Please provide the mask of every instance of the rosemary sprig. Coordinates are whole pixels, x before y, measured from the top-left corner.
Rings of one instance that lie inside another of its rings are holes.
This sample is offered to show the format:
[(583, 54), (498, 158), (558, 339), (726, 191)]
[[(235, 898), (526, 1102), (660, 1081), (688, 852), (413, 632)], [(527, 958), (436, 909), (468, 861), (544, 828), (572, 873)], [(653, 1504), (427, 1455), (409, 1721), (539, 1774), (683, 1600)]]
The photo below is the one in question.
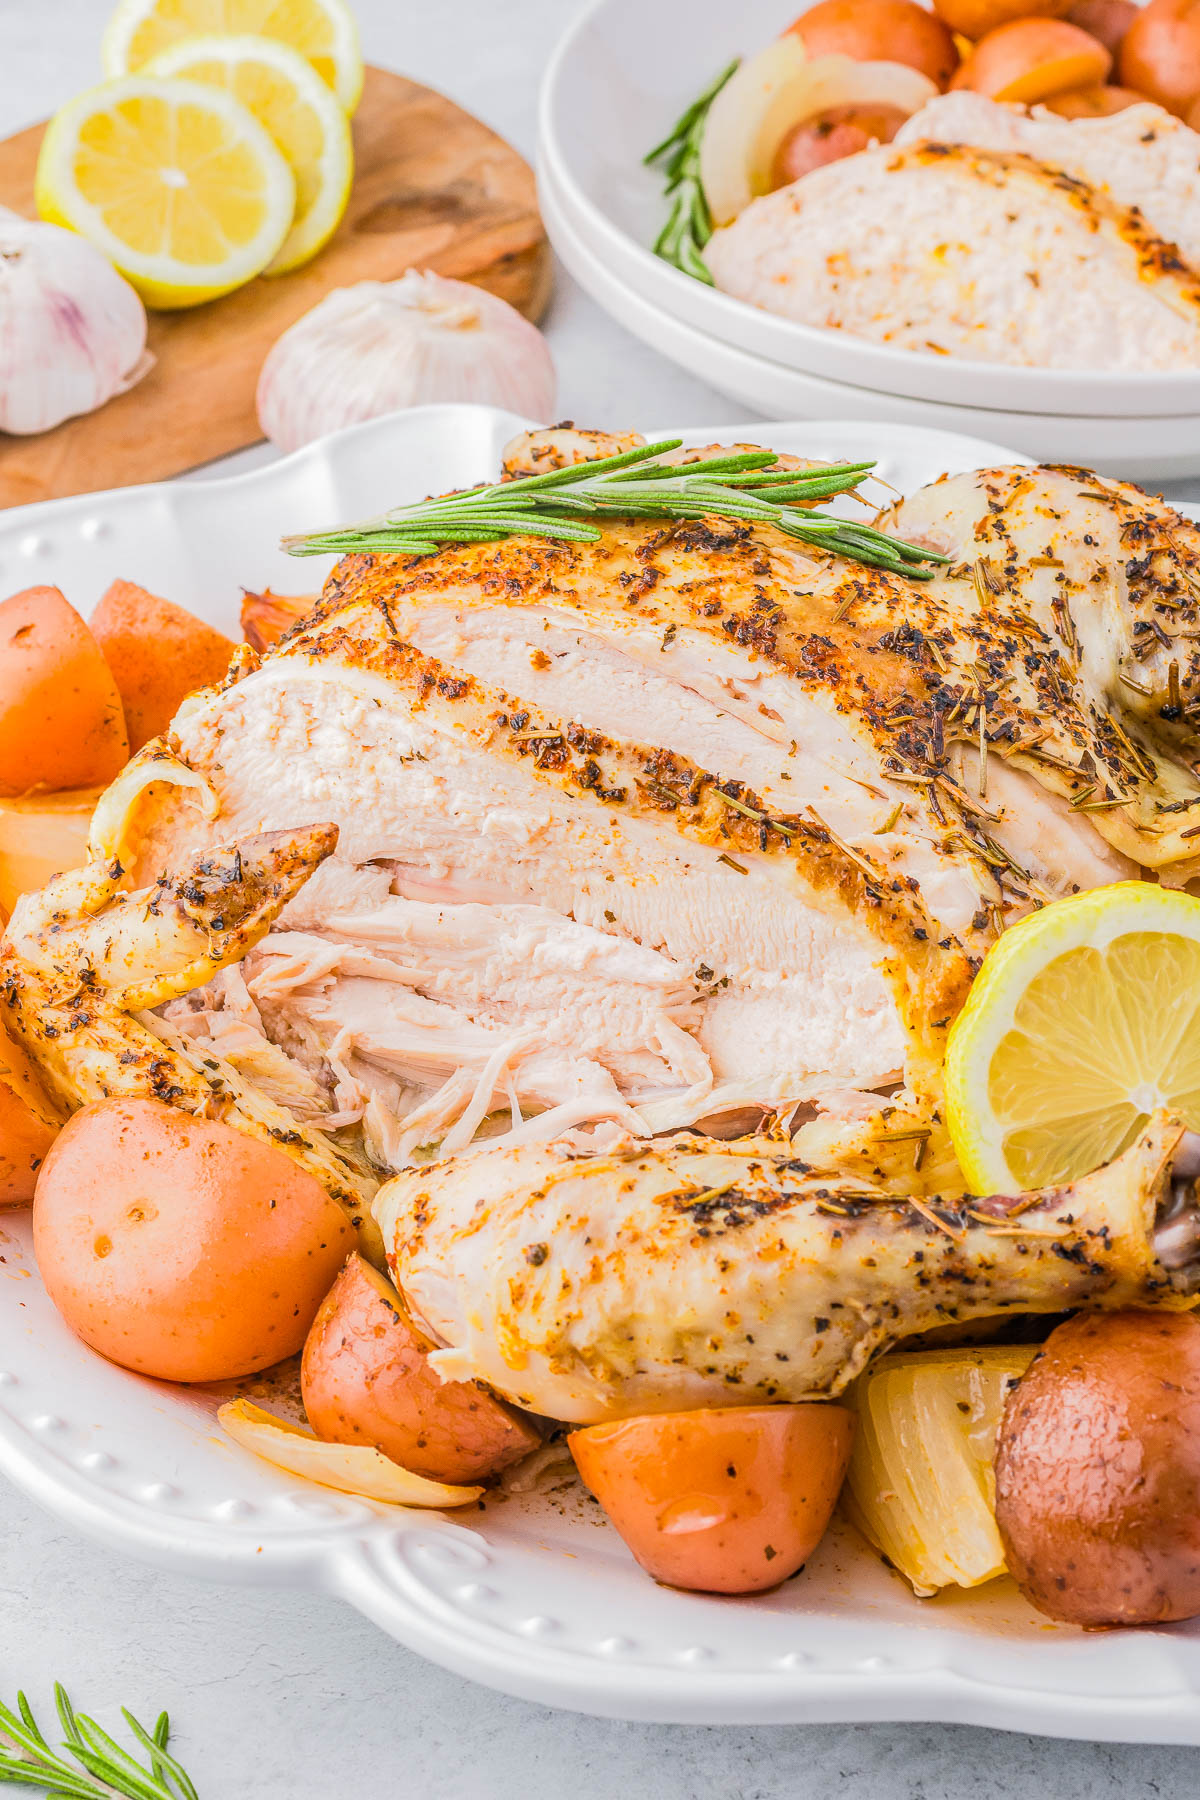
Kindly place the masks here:
[(700, 253), (712, 234), (713, 222), (700, 178), (700, 147), (711, 104), (740, 64), (736, 58), (680, 117), (667, 137), (643, 157), (647, 167), (662, 161), (666, 178), (666, 196), (674, 196), (669, 216), (653, 247), (656, 254), (690, 276), (713, 286), (713, 279)]
[(368, 552), (417, 555), (432, 554), (446, 544), (497, 541), (519, 535), (588, 543), (600, 540), (596, 520), (612, 518), (698, 519), (715, 517), (763, 525), (856, 562), (925, 580), (946, 557), (887, 536), (872, 527), (811, 510), (812, 503), (856, 488), (875, 465), (870, 462), (823, 465), (798, 470), (778, 469), (775, 453), (765, 450), (707, 457), (683, 464), (666, 464), (660, 459), (681, 446), (681, 439), (653, 443), (613, 456), (400, 507), (363, 522), (320, 533), (285, 537), (283, 548), (295, 556)]
[(16, 1713), (0, 1702), (0, 1784), (40, 1789), (53, 1800), (113, 1800), (114, 1794), (130, 1800), (198, 1800), (197, 1790), (184, 1770), (168, 1749), (169, 1719), (164, 1711), (150, 1732), (126, 1709), (122, 1709), (127, 1725), (148, 1758), (144, 1763), (128, 1753), (89, 1716), (76, 1713), (61, 1683), (55, 1683), (55, 1706), (64, 1741), (62, 1745), (78, 1768), (53, 1750), (40, 1730), (24, 1693), (18, 1693)]

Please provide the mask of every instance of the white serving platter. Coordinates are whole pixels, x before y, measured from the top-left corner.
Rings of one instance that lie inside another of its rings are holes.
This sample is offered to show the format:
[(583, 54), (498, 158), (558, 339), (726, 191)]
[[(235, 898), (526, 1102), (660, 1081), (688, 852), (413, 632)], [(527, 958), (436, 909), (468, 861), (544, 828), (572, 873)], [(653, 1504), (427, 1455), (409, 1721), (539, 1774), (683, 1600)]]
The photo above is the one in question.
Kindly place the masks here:
[[(1094, 1739), (1200, 1743), (1200, 1633), (1187, 1627), (1085, 1635), (1035, 1616), (1007, 1582), (919, 1603), (847, 1527), (835, 1527), (805, 1572), (774, 1593), (742, 1600), (682, 1594), (651, 1583), (579, 1490), (493, 1500), (464, 1514), (403, 1513), (302, 1483), (240, 1451), (215, 1426), (216, 1393), (149, 1382), (101, 1360), (70, 1335), (44, 1294), (33, 1263), (27, 1214), (0, 1217), (0, 1471), (70, 1524), (119, 1549), (219, 1581), (308, 1585), (338, 1594), (399, 1640), (454, 1671), (529, 1699), (620, 1718), (677, 1721), (947, 1720)], [(0, 516), (0, 593), (35, 580), (57, 583), (84, 608), (119, 574), (145, 583), (232, 629), (241, 585), (309, 591), (327, 565), (289, 562), (275, 547), (282, 531), (326, 525), (495, 473), (501, 446), (523, 421), (487, 408), (424, 408), (356, 428), (252, 473), (54, 501)], [(825, 457), (878, 453), (881, 476), (901, 490), (1006, 456), (998, 445), (906, 427), (838, 422), (680, 432), (691, 443), (737, 438)]]
[(1146, 484), (1178, 480), (1200, 472), (1200, 418), (1183, 415), (1138, 418), (1002, 411), (875, 390), (788, 366), (707, 334), (633, 289), (591, 248), (573, 222), (558, 178), (544, 165), (539, 172), (539, 203), (546, 229), (563, 264), (604, 310), (644, 342), (729, 396), (775, 419), (826, 418), (877, 420), (1002, 439), (1039, 462), (1082, 465)]
[(1147, 373), (1026, 369), (904, 350), (780, 318), (709, 288), (655, 257), (650, 248), (665, 216), (661, 173), (644, 167), (641, 158), (731, 58), (761, 49), (815, 0), (653, 0), (595, 0), (565, 35), (547, 69), (539, 107), (539, 168), (559, 186), (562, 208), (585, 246), (622, 290), (650, 302), (671, 318), (770, 363), (884, 394), (1002, 411), (1115, 418), (1190, 417), (1194, 423), (1195, 466), (1200, 466), (1200, 371)]

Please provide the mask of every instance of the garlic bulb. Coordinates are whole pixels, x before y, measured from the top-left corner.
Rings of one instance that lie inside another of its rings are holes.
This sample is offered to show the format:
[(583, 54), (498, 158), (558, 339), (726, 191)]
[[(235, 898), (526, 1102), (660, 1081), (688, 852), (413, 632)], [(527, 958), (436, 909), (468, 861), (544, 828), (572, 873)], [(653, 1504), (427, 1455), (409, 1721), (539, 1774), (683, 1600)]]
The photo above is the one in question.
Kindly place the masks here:
[(263, 364), (257, 391), (258, 418), (265, 436), (286, 452), (346, 425), (418, 404), (446, 402), (487, 402), (543, 421), (553, 417), (556, 383), (553, 362), (542, 334), (505, 301), (471, 284), (412, 269), (390, 284), (370, 281), (333, 291), (278, 339)]
[(146, 351), (146, 313), (138, 294), (92, 244), (73, 232), (26, 218), (0, 207), (0, 431), (24, 435), (48, 430), (70, 417), (90, 412), (139, 381), (155, 361)]

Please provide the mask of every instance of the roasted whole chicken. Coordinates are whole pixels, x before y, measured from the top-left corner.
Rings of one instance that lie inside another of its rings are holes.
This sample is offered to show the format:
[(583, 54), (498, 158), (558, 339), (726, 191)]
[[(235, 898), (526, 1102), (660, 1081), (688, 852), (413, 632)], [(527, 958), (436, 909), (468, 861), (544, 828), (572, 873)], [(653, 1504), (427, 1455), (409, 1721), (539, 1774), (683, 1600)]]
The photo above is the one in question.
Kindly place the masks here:
[[(351, 555), (335, 569), (315, 610), (262, 658), (244, 648), (223, 685), (194, 696), (108, 791), (95, 817), (91, 865), (17, 904), (0, 956), (4, 1017), (67, 1108), (109, 1094), (148, 1094), (271, 1139), (322, 1179), (356, 1221), (367, 1254), (390, 1253), (421, 1314), (458, 1358), (517, 1398), (572, 1418), (663, 1395), (833, 1391), (881, 1341), (946, 1316), (945, 1282), (972, 1285), (961, 1316), (1166, 1291), (1151, 1245), (1165, 1138), (1095, 1179), (1096, 1222), (1065, 1220), (1070, 1195), (1037, 1201), (1070, 1256), (961, 1208), (962, 1182), (941, 1126), (939, 1073), (946, 1032), (997, 932), (1041, 901), (1147, 870), (1180, 885), (1200, 870), (1192, 833), (1200, 819), (1193, 716), (1200, 703), (1200, 530), (1163, 503), (1083, 470), (1004, 467), (946, 479), (897, 504), (883, 528), (947, 554), (944, 572), (923, 585), (729, 521), (617, 523), (595, 545), (514, 539), (415, 557)], [(578, 1331), (536, 1297), (549, 1277), (525, 1253), (543, 1242), (577, 1257), (576, 1225), (541, 1193), (550, 1169), (601, 1196), (606, 1248)], [(778, 1281), (780, 1316), (810, 1320), (796, 1365), (765, 1371), (769, 1329), (752, 1356), (709, 1348), (723, 1259), (747, 1288), (736, 1309), (758, 1339)], [(424, 1176), (403, 1175), (373, 1220), (371, 1196), (387, 1176), (471, 1148), (419, 1233), (404, 1224)], [(608, 452), (614, 441), (560, 430), (515, 443), (510, 473)], [(687, 1300), (696, 1320), (668, 1345), (643, 1321)], [(1095, 1235), (1136, 1189), (1139, 1224), (1101, 1249)], [(530, 1374), (505, 1378), (514, 1336), (529, 1334)], [(868, 1280), (845, 1246), (889, 1246)], [(500, 1269), (526, 1284), (530, 1305), (492, 1292)], [(471, 1317), (487, 1321), (499, 1347), (485, 1369)], [(625, 1319), (636, 1319), (624, 1361), (611, 1347)], [(470, 1215), (474, 1180), (489, 1203)]]

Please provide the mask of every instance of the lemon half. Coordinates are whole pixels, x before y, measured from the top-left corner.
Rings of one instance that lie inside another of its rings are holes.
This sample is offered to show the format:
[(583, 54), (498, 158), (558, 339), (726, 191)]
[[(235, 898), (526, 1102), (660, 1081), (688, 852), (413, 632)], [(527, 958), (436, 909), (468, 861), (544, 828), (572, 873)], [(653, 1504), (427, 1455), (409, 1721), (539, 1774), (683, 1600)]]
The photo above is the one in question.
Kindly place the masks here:
[(76, 230), (96, 244), (153, 307), (169, 309), (193, 305), (233, 290), (260, 272), (278, 253), (292, 226), (296, 186), (289, 166), (266, 130), (230, 92), (201, 83), (131, 76), (89, 90), (59, 110), (47, 129), (37, 165), (36, 200), (42, 218)]
[(1074, 1179), (1112, 1160), (1136, 1139), (1152, 1112), (1164, 1107), (1200, 1129), (1200, 900), (1149, 883), (1131, 882), (1100, 888), (1052, 904), (1017, 924), (992, 948), (950, 1033), (946, 1063), (947, 1123), (968, 1184), (975, 1193), (1023, 1191)]
[(152, 59), (143, 73), (152, 77), (193, 79), (227, 90), (243, 103), (268, 132), (290, 165), (296, 185), (295, 217), (290, 233), (264, 273), (281, 274), (311, 259), (329, 239), (345, 211), (353, 176), (353, 153), (349, 123), (334, 94), (299, 53), (281, 42), (261, 37), (216, 36), (181, 40)]
[(138, 70), (167, 48), (183, 38), (216, 34), (263, 36), (281, 41), (304, 57), (333, 92), (346, 113), (352, 113), (360, 98), (363, 81), (363, 66), (355, 20), (344, 0), (119, 0), (101, 41), (104, 72), (112, 78)]

